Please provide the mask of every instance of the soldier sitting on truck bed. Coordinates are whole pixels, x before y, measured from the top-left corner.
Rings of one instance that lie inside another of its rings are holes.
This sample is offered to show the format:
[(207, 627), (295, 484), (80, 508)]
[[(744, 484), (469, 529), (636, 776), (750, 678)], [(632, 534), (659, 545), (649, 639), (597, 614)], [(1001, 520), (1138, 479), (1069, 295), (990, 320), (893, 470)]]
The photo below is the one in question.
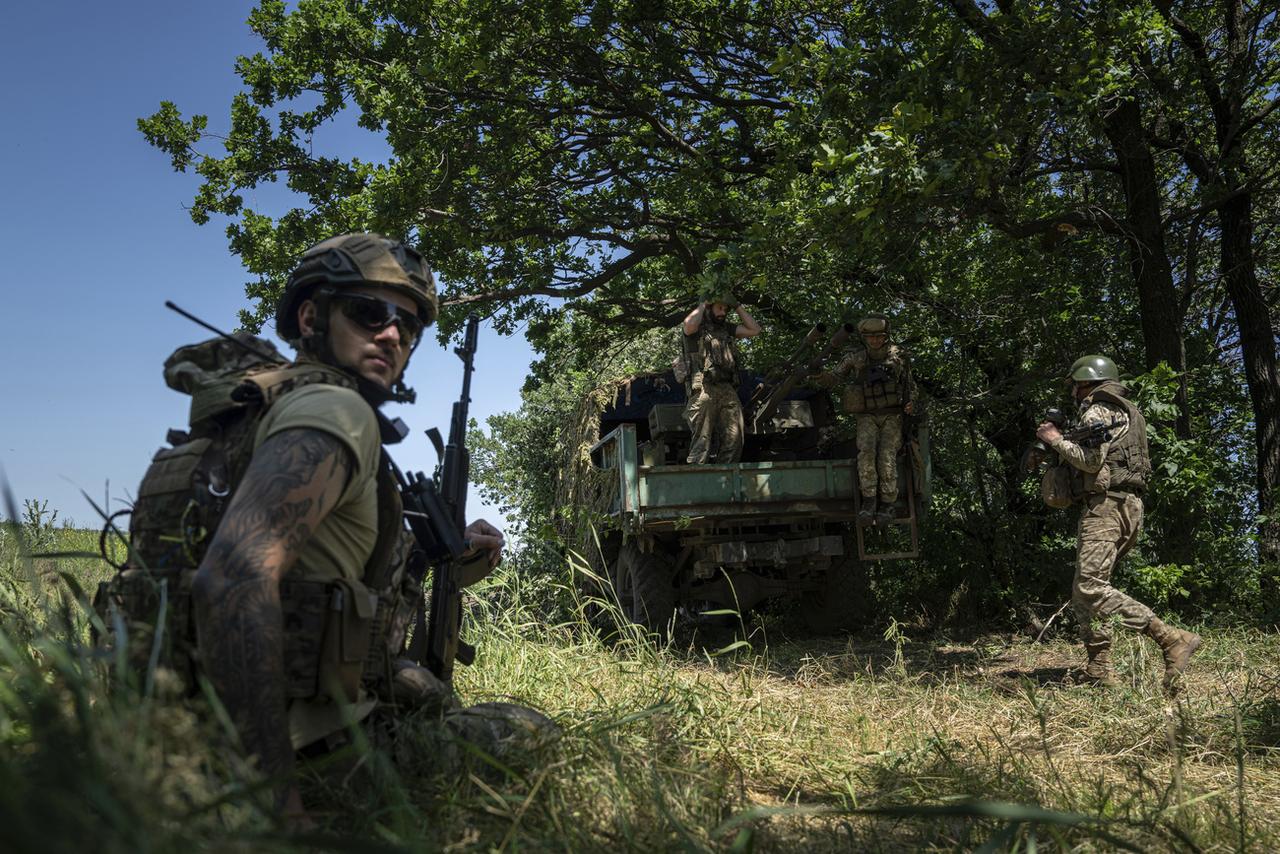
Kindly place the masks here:
[(860, 320), (856, 327), (866, 347), (846, 356), (833, 371), (835, 378), (848, 379), (842, 395), (843, 410), (855, 414), (859, 478), (862, 500), (857, 523), (886, 525), (892, 522), (899, 489), (896, 458), (903, 442), (903, 415), (913, 415), (915, 390), (906, 351), (889, 341), (890, 323), (884, 315), (874, 314)]
[[(715, 463), (735, 463), (741, 458), (744, 433), (742, 407), (738, 394), (740, 361), (735, 342), (737, 338), (751, 338), (761, 333), (761, 327), (731, 293), (725, 292), (711, 296), (700, 303), (683, 321), (684, 336), (681, 359), (688, 381), (685, 387), (688, 393), (685, 416), (690, 425), (692, 437), (687, 463), (702, 464), (708, 462), (714, 439), (716, 446)], [(735, 308), (741, 323), (731, 325), (727, 316)]]

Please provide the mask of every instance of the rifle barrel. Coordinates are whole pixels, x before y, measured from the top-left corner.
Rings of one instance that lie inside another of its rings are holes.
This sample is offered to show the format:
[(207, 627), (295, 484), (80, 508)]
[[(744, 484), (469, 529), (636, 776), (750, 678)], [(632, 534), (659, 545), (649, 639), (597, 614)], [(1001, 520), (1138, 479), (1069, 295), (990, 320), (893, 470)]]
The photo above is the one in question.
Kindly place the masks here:
[[(781, 403), (791, 391), (804, 377), (817, 371), (826, 361), (832, 352), (842, 346), (856, 328), (845, 322), (835, 333), (821, 351), (810, 362), (795, 366), (785, 380), (771, 391), (754, 415), (753, 420), (756, 429), (771, 417)], [(813, 337), (824, 330), (816, 330), (809, 335)]]
[(824, 324), (819, 323), (814, 326), (789, 357), (782, 363), (774, 368), (757, 387), (753, 393), (750, 401), (753, 405), (760, 399), (768, 394), (770, 390), (783, 376), (785, 370), (793, 370), (794, 363), (800, 359), (810, 347), (816, 343), (825, 332), (826, 328)]

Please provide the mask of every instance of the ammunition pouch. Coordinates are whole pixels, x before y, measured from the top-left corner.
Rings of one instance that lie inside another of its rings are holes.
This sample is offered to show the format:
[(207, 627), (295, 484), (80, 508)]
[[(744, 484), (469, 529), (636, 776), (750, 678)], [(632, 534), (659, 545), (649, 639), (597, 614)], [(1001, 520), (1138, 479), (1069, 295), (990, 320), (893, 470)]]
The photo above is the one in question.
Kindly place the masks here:
[(736, 370), (723, 367), (712, 367), (702, 371), (702, 379), (703, 383), (715, 383), (730, 384), (736, 386), (738, 383), (738, 374)]
[(198, 564), (206, 541), (210, 534), (209, 523), (217, 520), (230, 490), (225, 477), (218, 477), (226, 468), (212, 463), (214, 444), (210, 437), (191, 439), (175, 447), (161, 449), (154, 456), (142, 480), (130, 519), (131, 551), (145, 557), (148, 568), (157, 571), (175, 567), (192, 567)]
[(1077, 470), (1065, 463), (1048, 467), (1041, 480), (1041, 497), (1046, 505), (1055, 509), (1064, 509), (1082, 498), (1085, 493), (1083, 480)]
[[(194, 620), (190, 589), (195, 570), (171, 568), (153, 571), (127, 567), (109, 581), (101, 582), (92, 605), (106, 627), (117, 634), (116, 643), (126, 643), (125, 658), (129, 670), (140, 683), (145, 681), (154, 654), (157, 667), (171, 670), (180, 680), (185, 696), (192, 696), (198, 688), (195, 671)], [(117, 618), (122, 624), (124, 634), (120, 637), (117, 631)]]
[(891, 367), (883, 363), (876, 363), (868, 366), (865, 380), (861, 389), (864, 400), (865, 411), (870, 411), (879, 414), (887, 414), (900, 411), (903, 401), (899, 382)]
[(376, 628), (377, 596), (358, 583), (346, 581), (335, 583), (285, 580), (281, 585), (281, 599), (284, 622), (284, 662), (287, 696), (291, 699), (310, 699), (327, 696), (351, 704), (360, 700), (360, 685)]
[(1111, 486), (1112, 480), (1112, 470), (1110, 466), (1104, 464), (1097, 473), (1081, 472), (1082, 491), (1087, 494), (1105, 494)]
[(867, 411), (866, 398), (862, 385), (847, 385), (843, 390), (841, 397), (841, 405), (844, 412), (852, 414), (862, 414)]
[(672, 372), (677, 383), (683, 384), (689, 376), (689, 359), (683, 354), (673, 359), (671, 365)]
[[(280, 585), (284, 638), (283, 660), (287, 698), (292, 699), (335, 697), (352, 703), (360, 700), (360, 686), (378, 629), (377, 595), (355, 582), (331, 583), (286, 579)], [(126, 656), (130, 671), (141, 681), (145, 679), (155, 649), (157, 666), (171, 670), (181, 681), (186, 696), (193, 696), (198, 689), (194, 618), (190, 588), (195, 570), (172, 570), (151, 571), (128, 567), (111, 580), (100, 584), (93, 606), (109, 630), (119, 617), (125, 629)]]

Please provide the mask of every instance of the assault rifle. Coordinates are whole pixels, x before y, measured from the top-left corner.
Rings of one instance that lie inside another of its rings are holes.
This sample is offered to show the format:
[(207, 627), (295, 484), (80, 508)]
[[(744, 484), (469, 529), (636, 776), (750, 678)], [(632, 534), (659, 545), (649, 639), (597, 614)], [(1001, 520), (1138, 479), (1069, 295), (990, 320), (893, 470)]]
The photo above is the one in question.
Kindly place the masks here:
[(470, 546), (464, 539), (466, 495), (471, 457), (465, 443), (479, 319), (474, 315), (467, 317), (463, 345), (454, 350), (464, 364), (461, 396), (453, 405), (447, 445), (434, 427), (426, 431), (441, 460), (437, 478), (426, 477), (422, 472), (410, 472), (407, 477), (392, 463), (404, 507), (404, 516), (425, 560), (410, 562), (410, 577), (420, 585), (429, 566), (433, 570), (429, 618), (420, 606), (408, 655), (446, 683), (451, 683), (455, 660), (469, 666), (474, 660), (475, 648), (460, 639), (462, 608), (461, 591), (489, 575), (489, 563), (478, 560), (463, 566), (457, 562)]
[[(1086, 448), (1097, 447), (1112, 440), (1114, 429), (1120, 426), (1122, 422), (1118, 419), (1108, 422), (1087, 423), (1071, 429), (1066, 428), (1066, 416), (1059, 408), (1049, 408), (1043, 420), (1054, 424), (1062, 433), (1065, 439)], [(1029, 473), (1039, 467), (1053, 451), (1038, 439), (1024, 451), (1021, 463), (1023, 470)]]

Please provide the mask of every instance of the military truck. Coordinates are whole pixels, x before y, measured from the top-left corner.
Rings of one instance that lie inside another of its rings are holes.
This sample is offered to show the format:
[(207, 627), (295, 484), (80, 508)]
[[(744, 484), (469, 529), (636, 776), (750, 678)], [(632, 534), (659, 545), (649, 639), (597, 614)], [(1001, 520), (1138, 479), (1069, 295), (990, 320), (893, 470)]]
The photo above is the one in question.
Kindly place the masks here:
[(845, 325), (811, 358), (804, 357), (826, 334), (817, 326), (783, 370), (767, 376), (745, 375), (739, 387), (747, 434), (741, 463), (686, 465), (691, 435), (684, 414), (686, 391), (670, 371), (633, 376), (600, 414), (598, 439), (591, 451), (593, 465), (607, 475), (609, 525), (599, 542), (604, 565), (620, 608), (633, 622), (664, 632), (679, 608), (690, 612), (731, 609), (743, 615), (769, 598), (799, 597), (809, 629), (822, 634), (857, 628), (870, 608), (867, 562), (918, 556), (919, 524), (928, 501), (929, 447), (927, 426), (913, 420), (898, 460), (900, 491), (892, 532), (871, 532), (856, 524), (860, 503), (854, 441), (836, 436), (837, 415), (830, 391), (807, 386), (803, 381), (839, 353), (853, 328)]

